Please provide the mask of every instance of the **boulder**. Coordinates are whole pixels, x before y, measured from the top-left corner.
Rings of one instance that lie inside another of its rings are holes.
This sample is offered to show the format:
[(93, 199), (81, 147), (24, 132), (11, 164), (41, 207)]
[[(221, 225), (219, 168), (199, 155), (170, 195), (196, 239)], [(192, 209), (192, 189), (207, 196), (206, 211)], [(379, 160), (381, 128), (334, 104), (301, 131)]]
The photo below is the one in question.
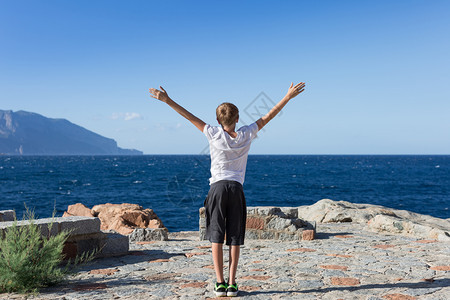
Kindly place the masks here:
[(420, 239), (432, 239), (442, 241), (450, 241), (450, 221), (447, 219), (441, 219), (408, 211), (388, 208), (382, 206), (367, 204), (359, 204), (342, 201), (335, 201), (328, 199), (323, 199), (310, 206), (302, 206), (298, 208), (298, 217), (304, 220), (315, 221), (320, 223), (343, 222), (351, 222), (365, 224), (369, 230), (374, 231), (393, 234), (399, 234), (407, 236), (411, 236)]
[(68, 211), (62, 216), (81, 215), (88, 215), (98, 217), (101, 222), (101, 230), (113, 230), (124, 235), (129, 235), (137, 228), (148, 228), (153, 229), (162, 228), (167, 230), (164, 226), (162, 222), (154, 212), (152, 209), (144, 209), (140, 206), (136, 204), (130, 204), (126, 203), (120, 204), (109, 204), (111, 203), (97, 205), (90, 209), (80, 203), (68, 206)]
[(314, 221), (321, 223), (342, 222), (366, 223), (376, 215), (383, 215), (396, 216), (394, 210), (381, 206), (366, 204), (357, 204), (345, 201), (335, 201), (328, 199), (323, 199), (310, 206), (300, 206), (298, 209), (298, 217), (305, 220)]
[(77, 204), (69, 205), (67, 210), (68, 211), (64, 212), (63, 217), (75, 216), (79, 216), (94, 217), (94, 215), (90, 209), (81, 203), (75, 203)]
[[(422, 239), (429, 239), (450, 242), (450, 222), (429, 216), (424, 216), (421, 218), (406, 219), (399, 217), (395, 217), (383, 215), (378, 215), (368, 221), (367, 225), (370, 230), (380, 232), (399, 234), (406, 236), (409, 236)], [(419, 224), (418, 219), (422, 219)], [(441, 220), (438, 222), (434, 219)]]

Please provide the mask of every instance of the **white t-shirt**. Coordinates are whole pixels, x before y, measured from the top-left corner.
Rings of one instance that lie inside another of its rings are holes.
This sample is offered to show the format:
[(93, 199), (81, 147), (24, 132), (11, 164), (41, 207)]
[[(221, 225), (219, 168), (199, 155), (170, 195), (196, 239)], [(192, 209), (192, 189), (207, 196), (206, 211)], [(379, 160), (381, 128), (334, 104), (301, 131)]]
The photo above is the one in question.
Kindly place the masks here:
[(255, 122), (250, 125), (241, 127), (236, 131), (237, 135), (234, 139), (221, 127), (216, 127), (206, 124), (203, 131), (209, 141), (211, 161), (211, 177), (209, 180), (211, 184), (220, 180), (233, 180), (243, 184), (245, 178), (245, 174), (248, 154), (252, 140), (257, 137), (258, 126)]

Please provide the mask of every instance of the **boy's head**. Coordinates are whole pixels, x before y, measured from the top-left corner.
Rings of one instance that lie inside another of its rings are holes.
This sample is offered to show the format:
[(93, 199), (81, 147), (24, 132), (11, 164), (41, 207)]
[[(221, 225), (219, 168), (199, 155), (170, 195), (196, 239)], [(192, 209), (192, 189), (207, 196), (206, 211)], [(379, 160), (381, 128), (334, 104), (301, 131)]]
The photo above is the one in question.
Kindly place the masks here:
[(235, 105), (231, 103), (226, 102), (219, 105), (216, 110), (216, 114), (218, 122), (223, 126), (232, 126), (236, 124), (234, 123), (237, 123), (239, 116), (239, 111), (238, 109)]

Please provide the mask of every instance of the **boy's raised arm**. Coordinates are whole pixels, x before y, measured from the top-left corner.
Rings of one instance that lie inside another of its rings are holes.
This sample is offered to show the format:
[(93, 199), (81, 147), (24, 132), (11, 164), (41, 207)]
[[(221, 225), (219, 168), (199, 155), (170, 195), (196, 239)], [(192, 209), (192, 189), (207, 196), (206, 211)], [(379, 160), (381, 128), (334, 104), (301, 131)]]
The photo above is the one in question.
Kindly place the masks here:
[(149, 89), (151, 96), (151, 97), (159, 100), (167, 104), (182, 116), (186, 118), (188, 120), (201, 131), (203, 132), (203, 130), (206, 124), (201, 120), (185, 109), (170, 98), (165, 90), (160, 86), (161, 91), (156, 89), (152, 88)]
[(260, 130), (271, 120), (276, 116), (289, 101), (304, 91), (305, 86), (305, 82), (301, 82), (293, 86), (292, 82), (287, 93), (284, 98), (277, 103), (267, 114), (256, 121), (259, 130)]

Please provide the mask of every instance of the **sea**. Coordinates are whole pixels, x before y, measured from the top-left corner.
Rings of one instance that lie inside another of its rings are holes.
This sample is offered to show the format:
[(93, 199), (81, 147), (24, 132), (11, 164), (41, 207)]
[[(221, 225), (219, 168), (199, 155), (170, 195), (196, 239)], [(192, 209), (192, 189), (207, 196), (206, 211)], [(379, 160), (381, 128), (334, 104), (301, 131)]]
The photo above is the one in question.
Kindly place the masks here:
[[(89, 207), (105, 203), (133, 203), (153, 209), (170, 231), (198, 230), (198, 212), (203, 203), (209, 188), (210, 158), (206, 155), (145, 155), (141, 156), (0, 156), (0, 210), (14, 209), (18, 218), (22, 218), (26, 210), (33, 211), (37, 218), (61, 216), (70, 204), (81, 203)], [(368, 203), (425, 214), (441, 218), (450, 218), (450, 155), (249, 155), (244, 189), (248, 206), (286, 206), (293, 207), (312, 204), (321, 199), (343, 200), (355, 203)]]

